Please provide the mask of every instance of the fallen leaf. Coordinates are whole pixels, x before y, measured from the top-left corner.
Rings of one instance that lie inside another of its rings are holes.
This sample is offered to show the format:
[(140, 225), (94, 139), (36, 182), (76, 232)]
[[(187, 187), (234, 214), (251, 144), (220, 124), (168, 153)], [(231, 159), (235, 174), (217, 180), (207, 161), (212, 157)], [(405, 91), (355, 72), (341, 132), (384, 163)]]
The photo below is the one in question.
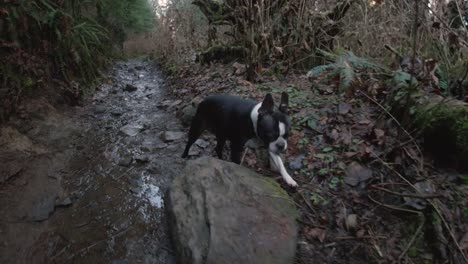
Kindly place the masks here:
[(361, 229), (356, 232), (356, 237), (363, 237), (364, 236), (366, 231), (363, 229)]
[(345, 179), (344, 179), (347, 184), (352, 186), (356, 186), (372, 177), (372, 171), (356, 162), (351, 162), (353, 163), (349, 164), (346, 170), (346, 175)]
[(322, 244), (325, 239), (326, 235), (326, 230), (319, 228), (308, 228), (305, 230), (306, 236), (307, 236), (311, 238), (318, 239)]
[(358, 123), (362, 125), (367, 125), (371, 123), (371, 121), (367, 119), (363, 119), (362, 121), (361, 119)]
[(385, 132), (383, 130), (379, 129), (374, 129), (374, 132), (377, 139), (379, 139), (385, 135)]

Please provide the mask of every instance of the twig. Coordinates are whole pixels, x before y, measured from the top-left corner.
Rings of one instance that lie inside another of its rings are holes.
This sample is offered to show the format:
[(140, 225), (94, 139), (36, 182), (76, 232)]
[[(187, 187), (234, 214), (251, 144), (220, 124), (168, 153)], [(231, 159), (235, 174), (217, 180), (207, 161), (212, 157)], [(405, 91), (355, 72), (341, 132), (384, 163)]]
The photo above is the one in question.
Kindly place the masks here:
[(423, 214), (421, 213), (419, 214), (421, 221), (421, 223), (413, 236), (410, 240), (409, 242), (401, 254), (400, 253), (399, 260), (400, 260), (404, 257), (409, 249), (412, 245), (416, 239), (420, 234), (425, 223), (425, 218)]
[(393, 119), (396, 123), (405, 133), (411, 140), (415, 145), (421, 157), (421, 163), (420, 161), (421, 171), (423, 168), (423, 155), (421, 150), (415, 139), (412, 136), (401, 124), (387, 109), (378, 102), (372, 98), (364, 92), (360, 90), (358, 91), (361, 93), (370, 100), (377, 105), (387, 114)]
[(315, 213), (316, 215), (317, 213), (314, 208), (310, 205), (304, 196), (300, 191), (299, 194), (302, 198), (311, 211)]
[(385, 204), (382, 203), (374, 199), (369, 195), (368, 194), (368, 198), (375, 203), (381, 206), (394, 210), (406, 212), (417, 214), (420, 214), (420, 212), (413, 210), (402, 208), (396, 206)]
[(409, 197), (425, 199), (438, 198), (443, 197), (443, 195), (441, 194), (436, 193), (432, 194), (412, 194), (400, 193), (396, 192), (380, 187), (373, 185), (372, 184), (371, 188), (377, 189), (382, 191), (388, 193), (399, 196), (405, 197)]
[(341, 237), (335, 237), (336, 240), (343, 240), (360, 239), (372, 239), (376, 238), (381, 239), (387, 239), (387, 237), (385, 236), (362, 236), (358, 237), (354, 236), (345, 236)]
[(413, 38), (412, 49), (411, 68), (410, 74), (411, 72), (410, 84), (412, 84), (414, 79), (415, 79), (414, 72), (415, 74), (415, 65), (417, 49), (417, 30), (418, 26), (419, 6), (419, 2), (418, 0), (414, 0), (415, 10), (414, 22), (412, 31)]

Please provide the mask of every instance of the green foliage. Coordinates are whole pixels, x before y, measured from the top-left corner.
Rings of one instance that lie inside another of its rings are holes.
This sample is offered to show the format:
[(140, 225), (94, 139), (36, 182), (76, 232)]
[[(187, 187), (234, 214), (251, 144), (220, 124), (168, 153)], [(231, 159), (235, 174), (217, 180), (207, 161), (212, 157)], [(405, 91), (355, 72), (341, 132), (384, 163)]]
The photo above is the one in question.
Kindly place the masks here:
[[(24, 92), (30, 92), (42, 85), (47, 85), (52, 77), (66, 83), (74, 80), (84, 84), (80, 87), (92, 87), (88, 84), (94, 81), (112, 54), (114, 44), (124, 42), (124, 32), (139, 32), (150, 29), (153, 23), (153, 15), (152, 8), (146, 0), (85, 0), (69, 1), (47, 0), (21, 0), (8, 2), (1, 6), (5, 12), (5, 16), (0, 47), (0, 54), (3, 60), (0, 69), (0, 102), (2, 106), (18, 101)], [(85, 90), (72, 93), (77, 96), (85, 94)], [(6, 106), (12, 110), (15, 107)], [(72, 86), (68, 84), (65, 89)]]
[(326, 72), (326, 80), (328, 81), (338, 76), (340, 80), (340, 90), (342, 91), (350, 87), (352, 83), (357, 77), (360, 74), (370, 71), (387, 73), (388, 71), (386, 68), (367, 59), (356, 56), (352, 51), (338, 51), (337, 54), (332, 53), (321, 50), (317, 50), (318, 53), (328, 61), (332, 61), (332, 63), (315, 67), (307, 73), (307, 78), (313, 79), (321, 76)]

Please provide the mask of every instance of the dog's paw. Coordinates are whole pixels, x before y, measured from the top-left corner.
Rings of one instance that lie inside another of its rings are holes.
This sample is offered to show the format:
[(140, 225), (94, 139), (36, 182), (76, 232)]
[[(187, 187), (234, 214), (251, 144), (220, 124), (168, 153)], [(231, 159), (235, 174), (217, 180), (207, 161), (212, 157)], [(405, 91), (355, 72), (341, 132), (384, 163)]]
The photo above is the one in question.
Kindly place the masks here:
[(292, 187), (298, 187), (298, 184), (292, 179), (287, 179), (285, 180), (288, 185)]

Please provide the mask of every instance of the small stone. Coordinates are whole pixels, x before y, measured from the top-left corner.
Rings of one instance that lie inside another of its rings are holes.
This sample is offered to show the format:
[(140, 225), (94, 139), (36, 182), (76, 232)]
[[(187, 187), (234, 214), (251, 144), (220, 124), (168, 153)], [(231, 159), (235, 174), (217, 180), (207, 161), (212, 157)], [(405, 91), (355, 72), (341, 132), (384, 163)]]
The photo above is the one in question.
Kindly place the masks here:
[(135, 157), (135, 161), (139, 162), (140, 163), (145, 163), (149, 162), (149, 156), (147, 155), (138, 155)]
[(161, 134), (161, 139), (165, 142), (170, 142), (178, 140), (184, 137), (185, 133), (183, 132), (170, 131), (166, 131)]
[(124, 113), (123, 110), (119, 109), (112, 109), (110, 113), (115, 116), (120, 116)]
[(101, 114), (106, 112), (106, 107), (102, 106), (96, 106), (94, 112), (96, 114)]
[(156, 149), (162, 149), (167, 148), (168, 144), (162, 142), (157, 144), (153, 147)]
[(68, 206), (72, 204), (72, 201), (70, 197), (65, 197), (67, 198), (62, 199), (56, 202), (55, 206), (58, 207), (64, 207)]
[(125, 91), (132, 92), (138, 90), (138, 88), (134, 85), (130, 84), (126, 84), (123, 90)]
[(210, 144), (210, 143), (202, 139), (198, 139), (195, 141), (195, 145), (199, 146), (199, 147), (204, 149), (205, 148), (209, 146)]
[(301, 154), (297, 156), (289, 163), (289, 168), (292, 170), (300, 170), (303, 166), (303, 160), (305, 159), (305, 155), (303, 154)]
[(346, 226), (348, 231), (351, 231), (356, 230), (357, 226), (357, 215), (355, 214), (351, 214), (347, 216), (346, 221)]
[(201, 152), (199, 148), (195, 146), (194, 147), (193, 145), (189, 151), (188, 155), (191, 156), (198, 156)]
[(162, 102), (157, 105), (158, 108), (161, 109), (166, 109), (174, 102), (171, 100), (166, 100)]
[(137, 124), (128, 124), (120, 129), (120, 131), (126, 135), (131, 137), (135, 136), (145, 128), (141, 125)]
[(53, 211), (55, 210), (55, 197), (51, 196), (46, 196), (48, 197), (44, 197), (36, 203), (34, 207), (30, 213), (29, 212), (28, 218), (33, 221), (43, 221), (48, 219)]

